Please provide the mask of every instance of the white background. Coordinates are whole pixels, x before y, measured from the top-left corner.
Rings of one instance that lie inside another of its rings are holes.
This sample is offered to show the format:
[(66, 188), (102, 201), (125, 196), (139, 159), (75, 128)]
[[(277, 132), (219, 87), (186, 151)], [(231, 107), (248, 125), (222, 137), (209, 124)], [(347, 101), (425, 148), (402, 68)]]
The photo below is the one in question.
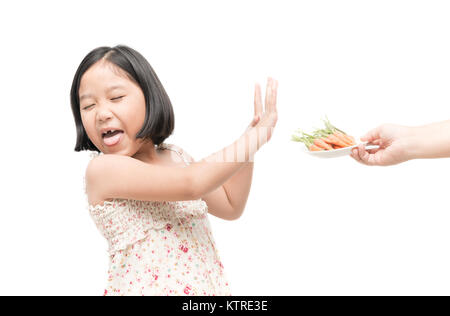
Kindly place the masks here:
[(158, 74), (173, 103), (176, 119), (174, 134), (166, 142), (179, 145), (198, 160), (230, 144), (242, 134), (253, 117), (253, 88), (256, 81), (264, 85), (268, 75), (279, 79), (278, 122), (272, 141), (259, 151), (255, 158), (254, 179), (245, 212), (238, 221), (226, 221), (209, 216), (220, 255), (234, 295), (450, 295), (449, 160), (418, 160), (391, 167), (366, 167), (347, 157), (324, 160), (301, 153), (300, 144), (289, 141), (296, 128), (310, 129), (321, 124), (320, 118), (327, 114), (333, 124), (356, 137), (384, 122), (417, 125), (448, 119), (450, 107), (450, 5), (445, 1), (79, 1), (26, 1), (0, 2), (1, 48), (0, 52), (1, 200), (0, 225), (0, 295), (101, 295), (106, 284), (108, 263), (107, 245), (89, 215), (83, 190), (83, 177), (89, 157), (87, 152), (75, 153), (75, 126), (70, 106), (69, 91), (76, 68), (87, 53), (98, 46), (123, 44), (133, 47), (145, 56)]

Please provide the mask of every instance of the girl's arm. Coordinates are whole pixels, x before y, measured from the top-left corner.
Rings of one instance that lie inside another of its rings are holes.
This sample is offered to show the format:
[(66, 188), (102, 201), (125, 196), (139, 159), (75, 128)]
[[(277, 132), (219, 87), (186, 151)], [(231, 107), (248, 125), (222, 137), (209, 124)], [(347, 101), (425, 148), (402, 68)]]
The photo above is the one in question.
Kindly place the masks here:
[[(253, 170), (253, 160), (243, 163), (241, 168), (221, 186), (213, 191), (201, 197), (207, 204), (209, 213), (223, 219), (232, 220), (238, 219), (243, 213), (249, 194), (252, 180)], [(258, 85), (255, 86), (254, 104), (254, 118), (247, 130), (251, 133), (256, 130), (259, 134), (253, 140), (258, 148), (264, 144), (266, 135), (270, 140), (271, 134), (271, 128), (264, 128), (254, 129), (255, 126), (266, 127), (276, 123), (276, 115), (277, 81), (273, 81), (269, 78), (266, 91), (265, 102), (265, 108), (274, 115), (275, 121), (271, 123), (267, 115), (263, 114), (263, 105), (260, 86)], [(236, 161), (240, 160), (237, 148), (229, 156)], [(191, 162), (194, 160), (188, 155)], [(263, 122), (259, 123), (261, 118), (263, 118)], [(262, 140), (260, 136), (264, 136)]]
[[(225, 220), (236, 220), (241, 216), (244, 210), (249, 194), (252, 181), (253, 169), (254, 162), (248, 162), (243, 164), (241, 168), (230, 178), (222, 185), (213, 191), (201, 197), (208, 205), (208, 213)], [(192, 163), (195, 160), (187, 152), (180, 148), (180, 149), (188, 160)]]
[[(260, 111), (257, 124), (248, 128), (240, 138), (232, 144), (200, 161), (183, 168), (168, 167), (148, 164), (128, 156), (110, 154), (102, 155), (91, 160), (87, 168), (85, 177), (86, 181), (86, 191), (99, 200), (114, 198), (157, 201), (167, 201), (196, 200), (218, 188), (238, 171), (246, 162), (251, 161), (259, 148), (270, 140), (277, 121), (276, 98), (277, 82), (269, 78), (266, 91), (265, 112)], [(234, 153), (234, 158), (229, 159), (230, 153)]]
[(256, 135), (249, 130), (244, 133), (237, 141), (221, 150), (195, 163), (183, 168), (170, 167), (148, 164), (128, 156), (109, 154), (99, 156), (91, 160), (86, 170), (86, 191), (90, 193), (89, 200), (104, 200), (113, 198), (158, 201), (196, 200), (218, 188), (243, 166), (243, 162), (224, 161), (225, 153), (232, 151), (237, 145), (245, 149), (245, 162), (252, 158), (259, 147), (245, 145)]
[(237, 219), (241, 216), (245, 208), (250, 191), (252, 180), (254, 162), (247, 162), (236, 174), (225, 182), (223, 186), (233, 210), (232, 218)]

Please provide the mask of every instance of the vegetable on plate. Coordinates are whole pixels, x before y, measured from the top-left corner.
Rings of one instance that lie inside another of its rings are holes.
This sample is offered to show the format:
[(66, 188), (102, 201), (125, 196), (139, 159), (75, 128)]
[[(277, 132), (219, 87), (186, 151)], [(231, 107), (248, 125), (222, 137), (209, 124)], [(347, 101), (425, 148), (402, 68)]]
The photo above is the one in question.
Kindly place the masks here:
[(354, 137), (347, 134), (343, 131), (337, 128), (331, 124), (327, 117), (323, 121), (325, 125), (325, 128), (315, 130), (311, 133), (306, 133), (300, 129), (296, 130), (297, 134), (293, 134), (291, 140), (304, 143), (309, 151), (329, 151), (356, 145)]

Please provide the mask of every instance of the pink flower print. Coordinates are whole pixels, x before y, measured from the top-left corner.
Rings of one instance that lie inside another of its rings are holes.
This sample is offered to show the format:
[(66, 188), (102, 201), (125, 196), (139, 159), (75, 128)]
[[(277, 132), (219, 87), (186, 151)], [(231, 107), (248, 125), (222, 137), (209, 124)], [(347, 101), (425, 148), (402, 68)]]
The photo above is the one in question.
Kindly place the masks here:
[(180, 245), (179, 248), (181, 250), (185, 253), (188, 251), (188, 248), (183, 245)]
[(189, 291), (192, 290), (191, 286), (190, 285), (186, 285), (186, 287), (184, 289), (184, 293), (187, 295), (189, 295)]
[(166, 226), (166, 228), (169, 232), (172, 228), (172, 226), (169, 222)]

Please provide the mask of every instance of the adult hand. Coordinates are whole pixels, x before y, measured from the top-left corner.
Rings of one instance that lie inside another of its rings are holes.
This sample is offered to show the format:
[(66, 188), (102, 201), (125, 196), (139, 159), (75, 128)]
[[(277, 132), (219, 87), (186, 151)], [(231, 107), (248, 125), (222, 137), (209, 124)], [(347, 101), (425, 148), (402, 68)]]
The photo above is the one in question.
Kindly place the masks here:
[(366, 165), (375, 165), (382, 166), (393, 165), (412, 159), (412, 154), (410, 150), (414, 144), (414, 128), (393, 124), (384, 124), (368, 132), (365, 136), (361, 137), (361, 141), (367, 142), (374, 145), (379, 145), (379, 149), (366, 150), (364, 145), (360, 145), (352, 150), (351, 156), (357, 161)]

